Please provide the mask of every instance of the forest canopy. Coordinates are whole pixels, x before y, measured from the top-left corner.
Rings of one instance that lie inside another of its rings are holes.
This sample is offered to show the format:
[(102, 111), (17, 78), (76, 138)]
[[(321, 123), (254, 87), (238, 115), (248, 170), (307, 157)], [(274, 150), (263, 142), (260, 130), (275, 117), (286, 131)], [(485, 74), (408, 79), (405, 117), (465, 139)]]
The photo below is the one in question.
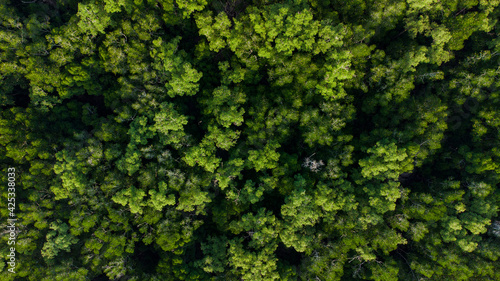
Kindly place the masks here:
[[(249, 280), (500, 280), (500, 6), (500, 0), (298, 0), (278, 1), (256, 0), (32, 0), (20, 1), (0, 0), (0, 134), (1, 206), (0, 267), (2, 280)], [(15, 253), (15, 274), (10, 270), (11, 252)], [(15, 191), (15, 209), (8, 205)], [(14, 215), (15, 229), (8, 230)]]

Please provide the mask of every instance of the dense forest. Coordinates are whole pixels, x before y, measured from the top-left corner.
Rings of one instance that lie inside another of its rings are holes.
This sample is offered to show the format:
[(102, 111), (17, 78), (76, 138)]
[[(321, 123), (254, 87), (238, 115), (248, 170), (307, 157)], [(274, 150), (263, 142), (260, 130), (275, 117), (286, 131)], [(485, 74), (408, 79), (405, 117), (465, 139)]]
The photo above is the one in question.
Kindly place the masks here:
[(1, 215), (0, 258), (1, 280), (55, 281), (60, 280), (312, 280), (500, 280), (500, 0), (251, 0), (0, 0), (0, 125)]

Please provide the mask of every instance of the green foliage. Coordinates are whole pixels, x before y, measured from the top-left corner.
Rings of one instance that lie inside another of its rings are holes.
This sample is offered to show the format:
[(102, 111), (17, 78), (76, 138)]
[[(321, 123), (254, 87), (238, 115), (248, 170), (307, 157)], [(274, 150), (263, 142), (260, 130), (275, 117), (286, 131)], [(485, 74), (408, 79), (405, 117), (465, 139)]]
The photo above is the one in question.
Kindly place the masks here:
[(77, 238), (72, 235), (68, 233), (69, 227), (66, 223), (63, 223), (60, 221), (50, 223), (50, 229), (53, 229), (47, 235), (45, 244), (44, 244), (41, 252), (43, 257), (47, 260), (50, 260), (54, 258), (58, 255), (60, 251), (64, 251), (69, 252), (71, 245), (77, 243)]
[(57, 159), (62, 163), (54, 165), (54, 172), (57, 174), (61, 174), (62, 187), (55, 186), (51, 187), (52, 190), (56, 196), (55, 198), (56, 200), (68, 198), (72, 191), (76, 191), (81, 194), (87, 186), (88, 182), (85, 176), (86, 168), (82, 169), (82, 165), (78, 166), (79, 160), (74, 155), (70, 155), (68, 151), (65, 150), (60, 152), (56, 155)]
[(148, 202), (148, 204), (158, 211), (162, 210), (164, 206), (170, 205), (174, 205), (176, 201), (175, 199), (175, 195), (173, 194), (169, 194), (167, 198), (166, 194), (164, 194), (168, 191), (167, 184), (164, 182), (160, 182), (158, 191), (154, 189), (150, 189), (149, 191), (150, 199)]
[(193, 147), (188, 150), (184, 158), (184, 160), (189, 166), (193, 166), (197, 164), (204, 168), (206, 171), (213, 172), (220, 164), (220, 159), (215, 156), (216, 147), (214, 146), (205, 138), (198, 146)]
[(201, 79), (202, 74), (192, 67), (190, 63), (183, 60), (183, 53), (177, 54), (177, 46), (181, 38), (179, 37), (174, 38), (170, 43), (164, 43), (161, 37), (152, 41), (153, 47), (150, 53), (151, 58), (156, 62), (152, 66), (155, 70), (159, 71), (159, 75), (168, 77), (165, 86), (167, 93), (170, 97), (186, 95), (194, 95), (198, 90), (198, 86), (197, 82)]
[(208, 98), (202, 101), (206, 106), (205, 110), (206, 114), (211, 114), (215, 116), (217, 123), (225, 128), (227, 128), (233, 125), (240, 126), (244, 120), (243, 117), (245, 110), (239, 106), (239, 105), (244, 103), (246, 99), (245, 94), (238, 89), (230, 90), (227, 86), (222, 86), (216, 88)]
[(406, 149), (398, 149), (395, 143), (388, 143), (387, 141), (377, 142), (377, 144), (372, 148), (370, 148), (366, 151), (370, 154), (369, 158), (360, 160), (359, 164), (362, 168), (361, 173), (365, 179), (390, 179), (395, 180), (402, 173), (411, 171), (413, 167), (411, 160), (406, 152)]
[(241, 244), (241, 239), (235, 240), (231, 240), (229, 243), (228, 257), (229, 263), (232, 268), (232, 272), (240, 276), (244, 280), (278, 280), (280, 275), (276, 272), (277, 262), (277, 258), (268, 251), (262, 250), (258, 252), (252, 252), (244, 249)]
[(226, 237), (222, 236), (223, 237), (208, 237), (207, 243), (202, 243), (201, 248), (205, 256), (203, 260), (197, 262), (202, 269), (206, 272), (211, 273), (224, 272), (225, 268), (226, 250), (227, 252), (228, 241)]
[(155, 122), (153, 127), (155, 131), (161, 134), (161, 139), (164, 144), (179, 143), (184, 135), (182, 129), (188, 122), (187, 118), (176, 111), (173, 104), (163, 103), (160, 106), (160, 111), (155, 114), (154, 120)]
[(142, 213), (142, 208), (145, 204), (143, 201), (143, 197), (147, 194), (143, 190), (135, 188), (133, 185), (116, 193), (112, 198), (114, 202), (124, 206), (129, 206), (132, 213)]
[[(18, 219), (11, 235), (9, 224), (2, 238), (0, 270), (8, 280), (139, 280), (500, 280), (499, 271), (500, 141), (499, 0), (438, 1), (434, 0), (319, 1), (93, 0), (0, 1), (0, 167), (2, 179), (2, 217)], [(17, 274), (9, 274), (8, 254), (15, 245)]]
[(104, 7), (96, 1), (93, 1), (85, 4), (81, 3), (78, 4), (78, 16), (80, 20), (78, 26), (83, 32), (87, 32), (93, 36), (95, 36), (101, 33), (105, 33), (105, 28), (111, 23), (111, 19), (108, 13), (117, 11), (109, 5), (108, 1)]
[(250, 161), (251, 165), (257, 172), (264, 169), (272, 169), (277, 167), (277, 163), (279, 159), (279, 153), (276, 152), (276, 149), (280, 147), (280, 145), (275, 143), (269, 143), (261, 150), (251, 150), (247, 153), (249, 153), (248, 160)]

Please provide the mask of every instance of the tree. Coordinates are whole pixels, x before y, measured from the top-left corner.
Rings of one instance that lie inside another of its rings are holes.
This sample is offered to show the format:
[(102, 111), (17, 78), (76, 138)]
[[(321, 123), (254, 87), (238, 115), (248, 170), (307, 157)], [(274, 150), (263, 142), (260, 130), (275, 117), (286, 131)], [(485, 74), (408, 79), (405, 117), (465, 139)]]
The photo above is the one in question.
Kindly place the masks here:
[(394, 180), (398, 178), (401, 173), (412, 171), (413, 166), (405, 148), (401, 149), (398, 149), (395, 143), (390, 143), (386, 140), (379, 142), (372, 148), (367, 149), (367, 152), (371, 154), (370, 158), (360, 160), (359, 164), (362, 168), (361, 173), (364, 178), (369, 179), (373, 179), (373, 178), (382, 180), (386, 179), (390, 179)]
[(142, 190), (136, 188), (132, 186), (125, 189), (123, 189), (111, 198), (113, 201), (124, 206), (129, 206), (132, 213), (142, 213), (142, 207), (146, 204), (143, 201), (143, 197), (147, 194)]
[(72, 235), (68, 233), (69, 227), (67, 224), (60, 221), (50, 223), (50, 229), (54, 229), (47, 234), (47, 241), (44, 245), (42, 249), (42, 255), (47, 261), (52, 259), (58, 255), (61, 250), (69, 252), (71, 245), (77, 243), (77, 238)]
[(163, 182), (160, 182), (158, 191), (154, 189), (150, 189), (148, 193), (149, 193), (150, 197), (148, 204), (158, 211), (162, 210), (164, 206), (170, 205), (174, 205), (176, 202), (175, 196), (174, 194), (170, 194), (169, 193), (168, 198), (165, 193), (168, 191), (167, 187), (167, 183)]
[(248, 160), (250, 161), (251, 165), (257, 172), (264, 169), (272, 169), (276, 167), (279, 159), (279, 154), (275, 150), (281, 146), (276, 143), (269, 143), (261, 150), (250, 150)]
[(78, 4), (78, 14), (77, 14), (80, 19), (78, 23), (79, 28), (83, 31), (88, 33), (94, 37), (100, 33), (104, 33), (106, 28), (111, 22), (111, 18), (108, 13), (116, 11), (110, 6), (108, 1), (104, 7), (99, 3), (93, 1), (85, 4), (81, 3)]
[[(354, 279), (381, 280), (500, 280), (498, 268), (500, 227), (498, 219), (500, 173), (498, 72), (500, 45), (498, 37), (499, 0), (425, 1), (408, 0), (298, 1), (73, 0), (15, 1), (0, 0), (0, 163), (6, 208), (0, 208), (1, 217), (17, 218), (13, 233), (0, 237), (2, 253), (9, 253), (15, 235), (17, 274), (5, 273), (7, 280), (97, 280), (103, 278), (137, 280), (329, 280)], [(1, 263), (0, 271), (9, 271), (9, 263)], [(2, 261), (10, 262), (10, 256), (1, 254)]]

